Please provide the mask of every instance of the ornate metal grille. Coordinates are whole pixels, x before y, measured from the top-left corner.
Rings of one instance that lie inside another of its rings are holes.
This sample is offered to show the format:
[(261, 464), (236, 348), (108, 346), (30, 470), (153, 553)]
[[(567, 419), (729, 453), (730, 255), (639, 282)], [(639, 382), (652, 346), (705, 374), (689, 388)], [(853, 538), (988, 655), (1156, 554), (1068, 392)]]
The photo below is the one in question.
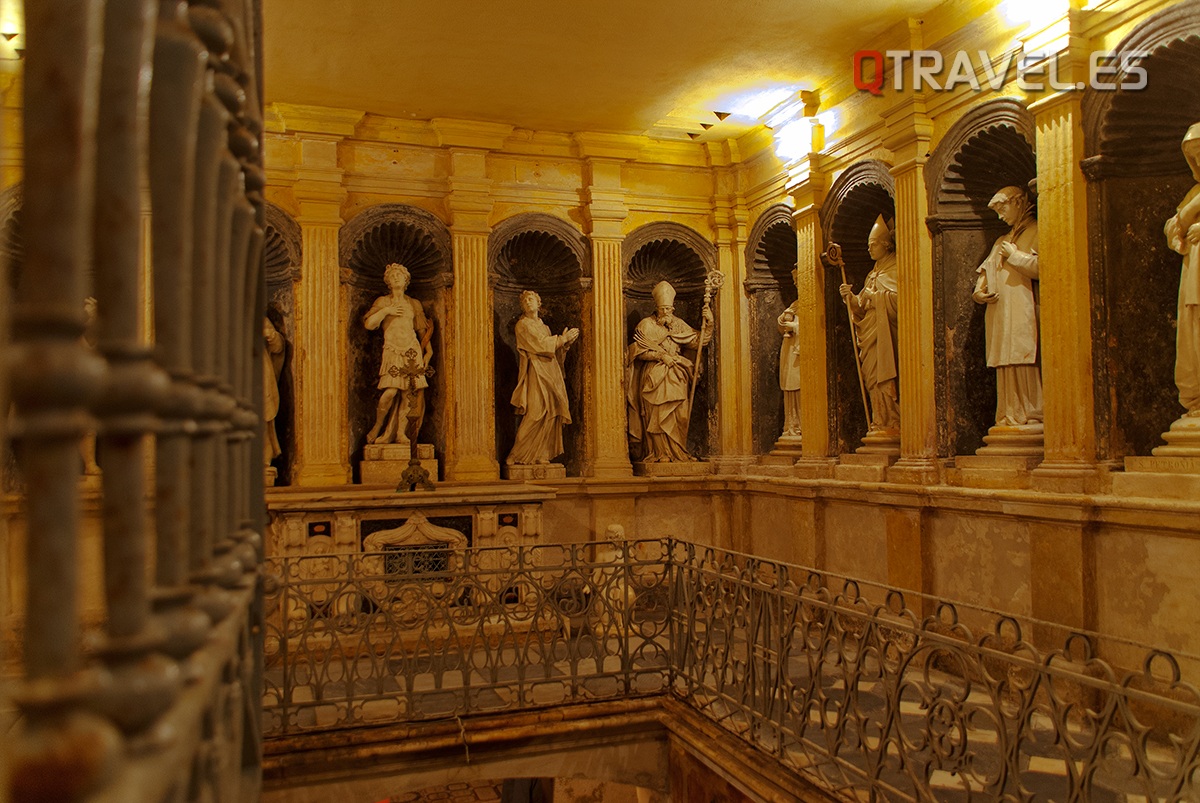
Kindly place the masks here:
[(1195, 800), (1200, 793), (1200, 695), (1190, 681), (1200, 670), (1200, 659), (851, 580), (830, 574), (667, 539), (615, 544), (549, 545), (453, 551), (441, 577), (388, 574), (381, 553), (282, 558), (269, 561), (266, 731), (278, 735), (388, 721), (414, 721), (640, 695), (673, 694), (731, 732), (848, 800)]

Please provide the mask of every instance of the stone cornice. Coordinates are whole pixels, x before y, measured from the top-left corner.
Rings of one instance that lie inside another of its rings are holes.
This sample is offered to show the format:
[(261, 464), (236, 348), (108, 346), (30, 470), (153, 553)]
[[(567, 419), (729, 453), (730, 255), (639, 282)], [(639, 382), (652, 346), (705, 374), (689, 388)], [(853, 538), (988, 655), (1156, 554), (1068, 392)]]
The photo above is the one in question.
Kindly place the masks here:
[(590, 132), (581, 132), (573, 135), (579, 156), (586, 159), (600, 158), (631, 161), (637, 159), (646, 143), (644, 136)]
[(449, 118), (434, 118), (430, 124), (436, 135), (438, 143), (441, 147), (458, 147), (488, 150), (499, 150), (504, 146), (504, 142), (514, 129), (513, 125)]
[(322, 134), (340, 137), (350, 137), (354, 135), (358, 124), (365, 115), (365, 112), (349, 109), (282, 103), (272, 103), (267, 108), (268, 130), (274, 131), (274, 126), (282, 126), (279, 132), (301, 132)]

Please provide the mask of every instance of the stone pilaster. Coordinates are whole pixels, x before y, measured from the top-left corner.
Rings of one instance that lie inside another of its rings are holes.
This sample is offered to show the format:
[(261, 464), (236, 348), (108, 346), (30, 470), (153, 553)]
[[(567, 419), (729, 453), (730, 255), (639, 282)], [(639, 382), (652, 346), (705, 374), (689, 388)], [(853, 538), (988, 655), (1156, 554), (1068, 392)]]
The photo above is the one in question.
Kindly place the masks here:
[[(748, 211), (744, 197), (739, 191), (739, 177), (736, 168), (724, 167), (715, 169), (714, 215), (713, 219), (719, 271), (725, 276), (725, 283), (715, 299), (720, 329), (717, 340), (719, 373), (718, 397), (719, 435), (719, 455), (724, 463), (735, 465), (752, 461), (752, 429), (749, 301), (743, 287), (748, 274), (743, 255), (747, 237)], [(723, 152), (712, 154), (714, 163), (719, 157), (728, 161), (737, 154), (728, 152), (737, 145), (731, 141), (723, 144)]]
[(585, 171), (585, 211), (592, 247), (593, 273), (591, 318), (592, 326), (584, 345), (587, 371), (593, 379), (593, 392), (587, 396), (585, 403), (590, 404), (586, 473), (595, 477), (628, 477), (632, 475), (628, 444), (624, 377), (625, 329), (621, 255), (624, 223), (627, 213), (624, 190), (621, 182), (622, 158), (587, 157)]
[(901, 431), (901, 457), (888, 471), (889, 481), (922, 484), (937, 481), (933, 311), (932, 241), (926, 225), (928, 204), (924, 172), (932, 131), (923, 96), (912, 94), (884, 114), (887, 129), (884, 143), (896, 156), (891, 172), (895, 180), (896, 236), (898, 287), (898, 343)]
[(807, 475), (828, 475), (832, 470), (829, 406), (828, 355), (826, 350), (827, 328), (825, 301), (826, 285), (826, 266), (821, 257), (824, 247), (819, 216), (819, 211), (828, 189), (828, 175), (822, 168), (819, 155), (813, 154), (808, 158), (807, 169), (801, 173), (801, 180), (788, 186), (788, 191), (794, 200), (793, 221), (797, 236), (797, 275), (799, 340), (801, 373), (801, 422), (802, 456), (796, 467)]
[(494, 351), (491, 295), (487, 261), (489, 229), (488, 218), (491, 212), (490, 182), (486, 174), (486, 151), (478, 148), (451, 147), (450, 193), (448, 197), (451, 220), (454, 285), (453, 290), (453, 339), (442, 339), (454, 349), (447, 360), (454, 392), (447, 394), (452, 404), (453, 431), (447, 441), (446, 478), (451, 481), (499, 479), (499, 465), (495, 453)]
[(1040, 100), (1029, 107), (1036, 117), (1041, 335), (1040, 342), (1044, 403), (1044, 460), (1033, 472), (1034, 486), (1057, 490), (1077, 491), (1094, 490), (1097, 482), (1091, 313), (1092, 300), (1087, 249), (1087, 206), (1085, 182), (1079, 163), (1085, 155), (1080, 92), (1061, 92)]
[(296, 219), (301, 228), (303, 263), (295, 297), (295, 376), (297, 380), (295, 414), (296, 449), (293, 483), (302, 486), (341, 485), (350, 481), (346, 361), (344, 357), (346, 333), (339, 315), (341, 291), (338, 258), (338, 235), (342, 224), (341, 205), (346, 195), (341, 183), (342, 172), (337, 165), (337, 137), (304, 137), (300, 148), (301, 162), (294, 191), (301, 210)]

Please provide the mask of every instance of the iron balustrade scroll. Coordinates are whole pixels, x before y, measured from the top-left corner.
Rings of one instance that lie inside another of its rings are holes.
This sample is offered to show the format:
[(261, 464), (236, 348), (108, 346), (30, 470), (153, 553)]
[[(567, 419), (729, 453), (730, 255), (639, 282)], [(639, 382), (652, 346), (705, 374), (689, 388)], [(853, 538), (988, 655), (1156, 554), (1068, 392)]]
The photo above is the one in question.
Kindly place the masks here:
[(669, 694), (843, 800), (1192, 801), (1200, 798), (1200, 658), (1162, 650), (728, 551), (665, 539), (456, 550), (436, 565), (417, 553), (332, 554), (268, 559), (265, 730), (270, 737), (399, 721), (416, 722), (604, 699)]

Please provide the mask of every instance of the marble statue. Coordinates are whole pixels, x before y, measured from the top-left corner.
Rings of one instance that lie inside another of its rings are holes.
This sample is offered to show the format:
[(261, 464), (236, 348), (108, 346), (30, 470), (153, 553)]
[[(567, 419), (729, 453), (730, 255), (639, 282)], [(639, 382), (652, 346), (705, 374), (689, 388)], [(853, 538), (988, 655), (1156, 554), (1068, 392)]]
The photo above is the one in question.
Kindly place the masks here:
[[(264, 437), (264, 462), (267, 466), (282, 453), (275, 422), (279, 411), (280, 403), (279, 381), (284, 355), (285, 344), (282, 336), (267, 317), (263, 317), (263, 331), (265, 351), (263, 361), (263, 380), (264, 384), (263, 407)], [(272, 484), (275, 477), (271, 476)]]
[(978, 277), (972, 297), (977, 303), (985, 305), (986, 358), (988, 366), (997, 369), (997, 394), (996, 425), (1008, 427), (1040, 426), (1043, 419), (1040, 367), (1038, 363), (1038, 303), (1033, 283), (1038, 279), (1037, 224), (1026, 190), (1010, 185), (997, 192), (988, 205), (1012, 229), (997, 239), (987, 258), (977, 269)]
[(1166, 222), (1164, 229), (1170, 249), (1183, 256), (1178, 297), (1175, 378), (1181, 404), (1185, 409), (1184, 418), (1200, 418), (1200, 123), (1196, 123), (1188, 129), (1182, 142), (1182, 150), (1196, 183), (1188, 192), (1178, 206), (1177, 213)]
[(383, 329), (384, 341), (377, 387), (382, 391), (377, 407), (375, 421), (367, 436), (368, 444), (410, 443), (415, 441), (424, 416), (424, 389), (428, 387), (428, 376), (432, 355), (433, 321), (426, 318), (419, 301), (404, 294), (412, 279), (409, 270), (398, 262), (386, 266), (384, 279), (391, 292), (376, 299), (364, 317), (363, 323), (367, 330)]
[(693, 349), (693, 354), (711, 341), (714, 325), (712, 310), (705, 305), (701, 331), (697, 331), (674, 315), (675, 290), (667, 281), (661, 281), (652, 290), (657, 313), (640, 321), (626, 355), (626, 387), (629, 433), (642, 462), (678, 462), (695, 460), (687, 451), (686, 444), (691, 412), (696, 367), (691, 359), (683, 355), (683, 349)]
[[(784, 398), (784, 412), (783, 437), (797, 437), (801, 436), (800, 411), (800, 361), (798, 307), (799, 301), (794, 302), (778, 316), (777, 325), (782, 337), (779, 356), (779, 382)], [(793, 280), (795, 281), (798, 271), (793, 270)]]
[(518, 381), (510, 401), (521, 418), (513, 447), (506, 460), (507, 465), (547, 464), (564, 451), (562, 433), (564, 425), (572, 423), (563, 371), (566, 350), (579, 338), (578, 328), (565, 328), (561, 334), (554, 335), (540, 317), (541, 298), (536, 292), (526, 290), (521, 293), (520, 302), (524, 315), (517, 321), (515, 329), (519, 361)]
[(857, 338), (862, 379), (870, 401), (870, 433), (884, 433), (898, 435), (900, 423), (899, 413), (897, 335), (898, 288), (894, 233), (880, 216), (868, 235), (868, 253), (876, 263), (865, 279), (863, 289), (856, 295), (849, 284), (840, 285), (839, 291), (851, 311)]

